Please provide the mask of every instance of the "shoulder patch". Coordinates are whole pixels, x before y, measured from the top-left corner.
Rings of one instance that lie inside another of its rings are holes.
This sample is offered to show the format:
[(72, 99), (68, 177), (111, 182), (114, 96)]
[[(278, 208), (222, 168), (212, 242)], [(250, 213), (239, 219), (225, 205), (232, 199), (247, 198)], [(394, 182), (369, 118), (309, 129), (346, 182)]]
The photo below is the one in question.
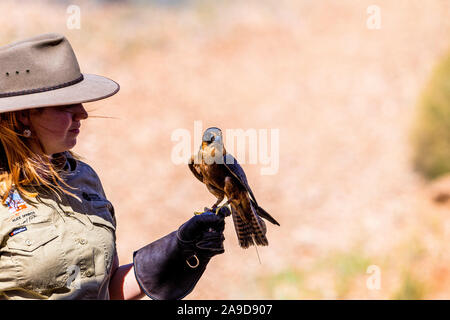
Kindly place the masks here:
[(15, 189), (8, 197), (5, 202), (8, 207), (8, 211), (12, 214), (17, 213), (28, 208), (25, 201), (21, 198), (19, 193)]

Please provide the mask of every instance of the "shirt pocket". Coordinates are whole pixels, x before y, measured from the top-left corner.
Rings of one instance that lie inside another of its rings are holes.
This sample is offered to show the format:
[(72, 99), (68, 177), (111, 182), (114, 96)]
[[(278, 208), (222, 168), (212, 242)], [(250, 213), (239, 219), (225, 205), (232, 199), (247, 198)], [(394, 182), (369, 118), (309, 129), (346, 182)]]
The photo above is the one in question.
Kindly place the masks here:
[(95, 215), (89, 215), (89, 218), (92, 222), (94, 226), (98, 226), (103, 227), (107, 229), (113, 233), (115, 233), (116, 228), (115, 223), (110, 215), (105, 212), (99, 211), (101, 212), (95, 212), (99, 214)]
[[(111, 229), (114, 232), (116, 228), (116, 223), (114, 211), (114, 207), (110, 201), (104, 198), (98, 196), (93, 200), (89, 201), (92, 208), (93, 209), (88, 211), (90, 211), (89, 216), (93, 224), (101, 225)], [(84, 198), (84, 193), (83, 196)]]
[(94, 214), (89, 215), (89, 219), (91, 220), (93, 227), (93, 233), (89, 233), (93, 240), (96, 239), (97, 241), (101, 240), (102, 244), (102, 250), (96, 256), (97, 258), (103, 257), (102, 261), (97, 260), (96, 267), (99, 273), (110, 274), (113, 260), (116, 250), (115, 242), (116, 244), (116, 225), (114, 219), (109, 210), (106, 202), (103, 206), (98, 205), (95, 207)]
[(41, 246), (53, 240), (58, 237), (54, 228), (50, 228), (46, 229), (47, 233), (42, 233), (43, 230), (27, 225), (29, 226), (17, 228), (11, 232), (13, 233), (16, 230), (20, 231), (21, 229), (25, 228), (25, 230), (16, 235), (11, 236), (7, 243), (8, 248), (15, 251), (31, 253)]
[(6, 244), (7, 250), (15, 268), (15, 275), (18, 287), (28, 291), (37, 292), (44, 295), (57, 288), (65, 287), (68, 278), (67, 267), (59, 235), (56, 229), (53, 225), (47, 223), (27, 225), (26, 230), (12, 236), (8, 239)]

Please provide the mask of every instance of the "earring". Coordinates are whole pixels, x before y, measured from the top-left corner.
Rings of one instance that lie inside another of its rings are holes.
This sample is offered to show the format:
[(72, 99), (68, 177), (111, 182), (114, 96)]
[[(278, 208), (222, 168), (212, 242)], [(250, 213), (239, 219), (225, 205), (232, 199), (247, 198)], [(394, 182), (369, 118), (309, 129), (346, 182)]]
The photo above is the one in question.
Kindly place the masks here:
[(27, 129), (26, 128), (23, 132), (23, 135), (27, 138), (29, 138), (31, 135), (31, 130)]

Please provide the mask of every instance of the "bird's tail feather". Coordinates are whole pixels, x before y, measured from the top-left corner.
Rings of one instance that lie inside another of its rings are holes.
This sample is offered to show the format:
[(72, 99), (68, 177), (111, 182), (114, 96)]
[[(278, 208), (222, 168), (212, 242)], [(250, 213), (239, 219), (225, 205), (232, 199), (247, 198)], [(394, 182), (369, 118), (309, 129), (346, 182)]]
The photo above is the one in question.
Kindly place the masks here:
[(254, 213), (254, 208), (252, 207), (253, 214), (252, 214), (249, 222), (244, 222), (240, 215), (238, 213), (236, 208), (232, 204), (231, 206), (233, 219), (235, 228), (239, 242), (239, 245), (243, 248), (247, 248), (252, 245), (268, 246), (268, 241), (265, 235), (266, 231), (266, 227), (264, 221), (260, 218)]
[(259, 216), (265, 219), (273, 224), (280, 226), (280, 225), (276, 219), (274, 218), (266, 211), (261, 207), (256, 204), (252, 199), (251, 201), (252, 205), (256, 208), (258, 209), (256, 210), (258, 215)]

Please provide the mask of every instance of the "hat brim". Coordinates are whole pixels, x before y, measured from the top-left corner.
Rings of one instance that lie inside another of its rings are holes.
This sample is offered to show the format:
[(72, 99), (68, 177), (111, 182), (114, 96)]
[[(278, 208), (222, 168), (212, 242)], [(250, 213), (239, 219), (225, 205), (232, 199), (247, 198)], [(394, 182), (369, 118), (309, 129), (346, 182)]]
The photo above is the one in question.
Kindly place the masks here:
[(100, 100), (111, 96), (118, 92), (120, 88), (119, 84), (108, 78), (101, 76), (90, 74), (83, 74), (84, 79), (80, 82), (70, 86), (54, 90), (43, 92), (23, 95), (3, 98), (0, 98), (0, 113), (34, 108), (67, 105), (90, 102)]

